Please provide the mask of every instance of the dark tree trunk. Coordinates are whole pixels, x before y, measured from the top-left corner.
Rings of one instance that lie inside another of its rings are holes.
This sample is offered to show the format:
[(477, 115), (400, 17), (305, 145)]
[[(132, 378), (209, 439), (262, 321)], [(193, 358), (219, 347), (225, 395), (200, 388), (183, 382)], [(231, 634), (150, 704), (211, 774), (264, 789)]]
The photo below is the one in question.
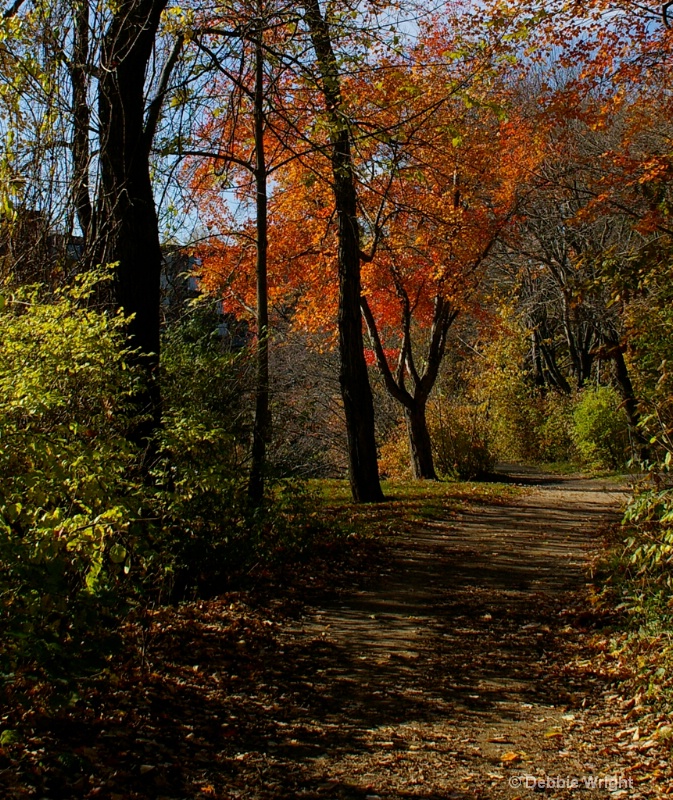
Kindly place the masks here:
[[(388, 363), (375, 319), (366, 298), (362, 298), (362, 309), (376, 358), (376, 362), (389, 394), (403, 406), (407, 428), (413, 478), (420, 479), (437, 480), (432, 449), (432, 443), (426, 419), (426, 406), (428, 398), (436, 382), (445, 351), (448, 332), (458, 313), (440, 296), (435, 298), (433, 321), (424, 374), (420, 375), (416, 369), (412, 351), (411, 330), (411, 307), (407, 296), (402, 287), (397, 288), (403, 303), (403, 337), (396, 375), (392, 371)], [(405, 377), (408, 373), (414, 390), (407, 389)]]
[(588, 348), (582, 348), (579, 352), (580, 371), (578, 377), (578, 382), (579, 386), (585, 385), (590, 379), (594, 361), (594, 357), (591, 350)]
[(88, 95), (89, 83), (88, 77), (89, 59), (89, 0), (78, 0), (74, 8), (75, 20), (73, 38), (73, 50), (70, 69), (72, 88), (73, 114), (73, 139), (72, 148), (73, 170), (73, 200), (86, 251), (88, 239), (93, 218), (93, 212), (89, 184), (90, 154), (89, 146), (90, 124), (90, 111)]
[(318, 0), (306, 0), (303, 4), (305, 15), (316, 56), (329, 119), (334, 198), (338, 221), (339, 306), (340, 382), (344, 406), (348, 439), (350, 483), (354, 500), (360, 502), (376, 502), (384, 499), (379, 480), (375, 435), (373, 398), (364, 353), (361, 308), (361, 259), (360, 236), (357, 215), (357, 199), (351, 152), (350, 132), (341, 110), (341, 87), (337, 61), (333, 50), (328, 24), (322, 15)]
[(115, 274), (116, 303), (131, 319), (128, 327), (131, 345), (140, 351), (139, 360), (145, 370), (147, 381), (146, 389), (137, 397), (139, 409), (147, 418), (133, 434), (140, 443), (150, 437), (160, 422), (160, 393), (157, 373), (160, 348), (160, 276), (162, 260), (158, 223), (149, 168), (149, 155), (154, 129), (144, 130), (145, 99), (144, 94), (145, 77), (162, 12), (168, 0), (120, 0), (103, 39), (98, 102), (100, 142), (101, 181), (96, 216), (95, 243), (95, 260), (100, 263), (117, 263)]
[(365, 358), (360, 305), (361, 288), (360, 281), (360, 249), (355, 206), (356, 202), (353, 180), (345, 181), (340, 177), (342, 156), (350, 161), (350, 150), (348, 139), (343, 139), (335, 148), (334, 168), (336, 205), (339, 216), (339, 258), (340, 300), (339, 304), (340, 382), (345, 412), (348, 436), (351, 487), (354, 500), (361, 502), (383, 501), (383, 494), (379, 483), (373, 400)]
[(538, 340), (538, 334), (536, 330), (530, 333), (531, 351), (531, 359), (534, 376), (534, 381), (537, 388), (542, 392), (543, 394), (546, 388), (546, 384)]
[(644, 461), (648, 459), (650, 454), (647, 439), (644, 435), (640, 426), (640, 417), (635, 394), (623, 353), (621, 344), (614, 340), (609, 343), (610, 351), (615, 367), (615, 376), (623, 402), (623, 406), (634, 445), (640, 458)]
[(407, 427), (410, 452), (413, 475), (415, 479), (437, 480), (437, 475), (435, 471), (432, 449), (431, 439), (427, 424), (425, 403), (416, 403), (410, 408), (405, 408), (405, 416)]
[(264, 57), (261, 39), (262, 31), (258, 31), (255, 52), (254, 132), (255, 138), (256, 229), (257, 235), (256, 270), (257, 296), (257, 345), (256, 358), (257, 362), (255, 415), (253, 431), (252, 458), (248, 489), (249, 498), (254, 505), (260, 505), (263, 501), (267, 458), (266, 451), (269, 438), (271, 421), (269, 398), (269, 328), (267, 271), (268, 225), (267, 169), (265, 156), (264, 83)]
[(569, 396), (572, 392), (572, 389), (568, 381), (561, 371), (557, 361), (555, 348), (551, 347), (544, 343), (543, 339), (536, 329), (534, 334), (537, 340), (540, 354), (544, 361), (545, 375), (545, 379), (550, 385), (564, 394)]

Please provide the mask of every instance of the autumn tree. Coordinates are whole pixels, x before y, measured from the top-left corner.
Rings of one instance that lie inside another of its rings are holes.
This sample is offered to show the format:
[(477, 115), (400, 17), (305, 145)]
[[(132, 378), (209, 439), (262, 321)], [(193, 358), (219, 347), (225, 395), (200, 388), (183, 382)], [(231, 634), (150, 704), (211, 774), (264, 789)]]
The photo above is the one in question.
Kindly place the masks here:
[[(279, 164), (271, 206), (271, 292), (278, 300), (292, 305), (296, 325), (329, 328), (338, 309), (343, 323), (345, 287), (355, 274), (345, 269), (344, 260), (357, 244), (358, 305), (364, 315), (375, 358), (389, 390), (402, 405), (407, 416), (414, 473), (419, 477), (436, 477), (424, 409), (443, 359), (449, 327), (477, 284), (479, 269), (515, 204), (521, 126), (508, 126), (488, 82), (488, 59), (481, 55), (457, 65), (444, 56), (452, 35), (439, 25), (406, 60), (385, 54), (369, 67), (339, 78), (340, 119), (333, 115), (328, 126), (314, 129), (320, 110), (308, 105), (317, 102), (311, 84), (294, 98), (311, 111), (295, 116), (295, 132), (284, 130), (287, 158)], [(208, 275), (217, 275), (233, 296), (250, 297), (251, 288), (239, 266), (245, 263), (244, 244), (229, 243), (226, 248), (213, 247), (206, 254)], [(425, 357), (415, 352), (414, 329), (429, 332)], [(354, 218), (338, 206), (343, 201), (355, 202)], [(331, 277), (335, 268), (342, 275), (338, 295)], [(389, 367), (387, 355), (392, 350), (398, 358), (398, 368)], [(344, 327), (339, 327), (343, 370)], [(509, 161), (503, 150), (499, 143), (509, 143)]]
[[(286, 82), (272, 115), (278, 127), (273, 136), (286, 148), (284, 163), (289, 164), (304, 157), (318, 154), (331, 166), (328, 180), (333, 192), (337, 221), (337, 273), (339, 277), (339, 300), (338, 323), (341, 358), (341, 383), (349, 442), (351, 483), (355, 500), (370, 501), (382, 499), (376, 463), (373, 404), (364, 354), (360, 305), (361, 286), (360, 275), (361, 252), (356, 183), (352, 155), (353, 127), (348, 115), (350, 111), (342, 96), (342, 78), (334, 45), (336, 30), (343, 40), (343, 20), (350, 18), (344, 10), (331, 9), (326, 17), (317, 2), (304, 4), (294, 26), (301, 25), (305, 34), (304, 49), (298, 47), (274, 52), (277, 58), (292, 66), (292, 78)], [(346, 39), (348, 48), (362, 32), (362, 20), (359, 16)], [(282, 102), (288, 98), (300, 101), (302, 110), (297, 121), (294, 109), (288, 114)], [(322, 169), (321, 180), (328, 174)], [(310, 45), (312, 55), (305, 49)]]
[[(446, 59), (447, 48), (467, 44), (455, 27), (437, 24), (423, 35), (411, 57), (412, 69), (400, 65), (388, 71), (380, 84), (389, 106), (384, 136), (373, 135), (373, 168), (364, 193), (371, 251), (365, 270), (365, 290), (362, 305), (376, 364), (391, 395), (402, 405), (407, 424), (412, 470), (415, 478), (436, 478), (433, 451), (426, 419), (426, 407), (444, 357), (449, 329), (459, 313), (474, 309), (484, 268), (492, 247), (516, 210), (523, 176), (535, 157), (534, 136), (523, 119), (507, 120), (508, 95), (493, 72), (493, 59), (499, 47), (477, 48), (468, 59), (465, 47), (460, 63)], [(375, 94), (371, 102), (380, 108), (385, 106)]]

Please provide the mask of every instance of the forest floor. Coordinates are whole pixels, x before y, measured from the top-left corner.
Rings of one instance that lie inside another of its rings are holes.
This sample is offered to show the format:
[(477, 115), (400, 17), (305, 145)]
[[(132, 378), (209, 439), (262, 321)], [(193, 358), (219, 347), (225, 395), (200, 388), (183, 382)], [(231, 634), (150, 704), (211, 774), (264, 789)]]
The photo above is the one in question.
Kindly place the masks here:
[(535, 797), (538, 791), (557, 798), (662, 797), (673, 792), (665, 719), (650, 715), (647, 725), (640, 723), (640, 698), (622, 696), (619, 681), (624, 667), (608, 645), (610, 616), (593, 609), (589, 564), (604, 546), (605, 525), (616, 520), (624, 495), (616, 482), (510, 469), (505, 477), (514, 489), (478, 487), (445, 501), (437, 494), (431, 503), (390, 503), (361, 512), (383, 521), (383, 544), (360, 548), (349, 561), (310, 567), (284, 591), (252, 590), (156, 611), (129, 628), (130, 654), (107, 675), (83, 688), (67, 709), (49, 716), (26, 710), (22, 726), (31, 733), (6, 751), (0, 782), (7, 798), (193, 798), (417, 800)]

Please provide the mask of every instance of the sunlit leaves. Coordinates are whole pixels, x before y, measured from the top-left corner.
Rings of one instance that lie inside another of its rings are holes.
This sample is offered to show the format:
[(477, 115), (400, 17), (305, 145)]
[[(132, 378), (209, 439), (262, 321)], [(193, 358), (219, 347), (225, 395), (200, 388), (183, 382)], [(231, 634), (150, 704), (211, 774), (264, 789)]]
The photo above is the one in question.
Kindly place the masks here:
[[(54, 638), (41, 629), (66, 611), (68, 602), (75, 601), (82, 593), (96, 595), (114, 579), (114, 572), (128, 567), (126, 559), (119, 560), (120, 538), (126, 536), (135, 491), (129, 478), (135, 452), (124, 436), (131, 418), (129, 400), (136, 387), (136, 375), (127, 366), (122, 331), (125, 320), (88, 309), (86, 304), (101, 276), (84, 276), (69, 290), (65, 289), (46, 299), (36, 287), (4, 292), (5, 301), (0, 317), (0, 461), (3, 480), (0, 489), (0, 590), (9, 601), (4, 622), (13, 636), (29, 625), (38, 642), (40, 635)], [(30, 588), (40, 588), (40, 602), (34, 609), (30, 602)], [(115, 547), (116, 561), (108, 558), (108, 548)]]

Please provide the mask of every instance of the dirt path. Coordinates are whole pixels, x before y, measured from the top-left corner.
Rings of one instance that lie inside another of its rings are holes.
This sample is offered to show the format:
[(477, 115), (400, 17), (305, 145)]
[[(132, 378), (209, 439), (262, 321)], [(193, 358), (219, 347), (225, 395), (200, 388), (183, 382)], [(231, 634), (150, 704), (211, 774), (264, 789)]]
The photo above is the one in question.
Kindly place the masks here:
[[(600, 522), (616, 517), (621, 495), (612, 481), (551, 477), (510, 471), (509, 480), (528, 484), (527, 494), (506, 504), (434, 504), (432, 514), (406, 515), (403, 524), (391, 526), (390, 547), (375, 566), (379, 574), (361, 584), (339, 564), (339, 579), (346, 588), (337, 596), (314, 593), (313, 605), (282, 597), (266, 603), (241, 595), (159, 609), (129, 633), (134, 642), (128, 660), (86, 686), (62, 711), (47, 717), (31, 711), (13, 725), (32, 732), (0, 759), (0, 783), (7, 798), (150, 800), (277, 800), (295, 798), (334, 800), (432, 800), (533, 797), (538, 790), (558, 798), (663, 797), (655, 776), (666, 766), (663, 753), (628, 726), (629, 707), (609, 684), (609, 670), (597, 670), (588, 642), (595, 619), (586, 605), (586, 556), (600, 541)], [(623, 781), (605, 786), (606, 777)], [(359, 575), (373, 572), (366, 563)]]
[[(583, 621), (572, 604), (584, 587), (587, 550), (597, 544), (596, 527), (616, 513), (622, 497), (613, 482), (512, 474), (511, 479), (533, 484), (529, 493), (511, 506), (480, 506), (447, 520), (419, 523), (414, 535), (394, 539), (392, 560), (375, 586), (342, 596), (338, 602), (312, 609), (297, 623), (282, 626), (276, 660), (260, 690), (273, 696), (274, 676), (293, 676), (292, 692), (266, 705), (272, 718), (266, 742), (239, 754), (238, 780), (230, 787), (231, 797), (424, 798), (513, 798), (533, 795), (533, 775), (546, 783), (546, 789), (559, 796), (602, 797), (611, 794), (604, 788), (585, 788), (594, 779), (623, 775), (628, 764), (612, 760), (589, 712), (606, 692), (602, 679), (568, 664), (575, 657)], [(552, 780), (578, 781), (569, 791), (555, 789)]]

